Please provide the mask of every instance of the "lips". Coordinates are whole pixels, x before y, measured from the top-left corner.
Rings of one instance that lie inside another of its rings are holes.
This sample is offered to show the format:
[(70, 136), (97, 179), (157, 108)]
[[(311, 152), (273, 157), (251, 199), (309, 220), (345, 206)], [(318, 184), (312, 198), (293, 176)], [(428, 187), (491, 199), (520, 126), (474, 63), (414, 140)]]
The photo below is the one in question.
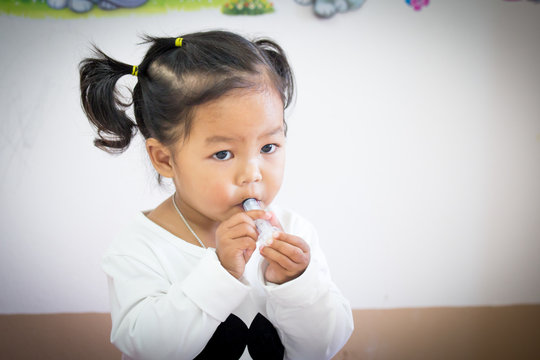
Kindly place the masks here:
[(236, 205), (243, 209), (243, 203), (248, 199), (255, 199), (261, 206), (262, 208), (266, 207), (264, 206), (264, 202), (260, 200), (260, 197), (254, 196), (247, 196), (243, 198), (240, 203)]

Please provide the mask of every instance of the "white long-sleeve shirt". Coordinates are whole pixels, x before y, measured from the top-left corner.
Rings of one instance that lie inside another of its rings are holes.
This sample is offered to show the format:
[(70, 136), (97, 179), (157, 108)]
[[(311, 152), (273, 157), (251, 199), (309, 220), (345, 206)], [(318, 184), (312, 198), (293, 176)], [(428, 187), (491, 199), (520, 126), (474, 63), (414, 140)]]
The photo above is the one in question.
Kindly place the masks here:
[[(303, 360), (330, 359), (346, 342), (353, 330), (352, 314), (349, 303), (331, 280), (325, 257), (319, 246), (316, 232), (309, 222), (292, 212), (272, 207), (285, 232), (301, 237), (309, 244), (311, 253), (310, 263), (302, 275), (295, 279), (280, 285), (266, 283), (263, 276), (266, 263), (257, 249), (246, 266), (244, 274), (239, 281), (221, 266), (214, 248), (204, 249), (182, 240), (147, 218), (143, 212), (137, 213), (131, 224), (120, 233), (103, 257), (102, 266), (108, 277), (112, 322), (111, 342), (129, 359), (193, 359), (202, 351), (220, 324), (233, 313), (248, 326), (259, 312), (270, 321), (277, 331), (285, 350), (284, 359)], [(240, 359), (251, 359), (247, 347)]]

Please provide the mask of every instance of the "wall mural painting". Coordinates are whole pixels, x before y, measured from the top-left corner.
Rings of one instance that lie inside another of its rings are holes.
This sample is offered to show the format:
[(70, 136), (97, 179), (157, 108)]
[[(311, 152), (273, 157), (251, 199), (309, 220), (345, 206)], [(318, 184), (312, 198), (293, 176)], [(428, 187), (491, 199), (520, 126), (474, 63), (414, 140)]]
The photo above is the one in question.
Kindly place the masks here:
[[(171, 11), (194, 11), (209, 8), (221, 8), (230, 0), (0, 0), (0, 13), (33, 18), (70, 18), (93, 17), (106, 17), (136, 14), (144, 15), (164, 13)], [(261, 3), (267, 0), (249, 0), (242, 3)]]
[(113, 10), (121, 8), (133, 8), (138, 7), (142, 5), (148, 1), (146, 0), (45, 0), (48, 6), (53, 9), (61, 9), (68, 8), (72, 11), (76, 13), (85, 13), (91, 10), (94, 6), (94, 5), (98, 7), (103, 10)]
[(362, 6), (365, 0), (294, 0), (299, 4), (304, 5), (308, 5), (313, 7), (313, 11), (316, 16), (322, 18), (329, 18), (337, 13), (341, 13), (356, 9)]
[[(261, 15), (275, 12), (274, 3), (269, 0), (0, 0), (0, 14), (5, 14), (33, 18), (69, 18), (119, 16), (127, 14), (139, 14), (144, 15), (160, 13), (165, 13), (169, 11), (194, 11), (209, 8), (214, 8), (226, 15)], [(300, 5), (312, 7), (314, 15), (322, 19), (328, 19), (339, 13), (345, 13), (362, 7), (366, 0), (290, 0)], [(404, 0), (405, 4), (418, 12), (430, 4), (430, 0)], [(540, 0), (501, 0), (505, 2), (526, 2), (540, 4)]]
[(252, 0), (248, 1), (236, 0), (230, 0), (222, 6), (222, 13), (229, 15), (260, 15), (274, 12), (274, 8), (273, 3), (265, 0)]
[(406, 4), (410, 6), (416, 11), (419, 11), (424, 7), (430, 4), (430, 0), (405, 0)]
[[(0, 14), (7, 14), (17, 16), (33, 18), (73, 18), (119, 16), (127, 14), (139, 14), (144, 15), (162, 13), (170, 11), (193, 11), (210, 8), (214, 8), (226, 15), (261, 15), (275, 12), (274, 3), (269, 0), (0, 0)], [(360, 8), (366, 0), (287, 0), (293, 1), (300, 5), (311, 6), (315, 16), (325, 19), (333, 16), (338, 13), (343, 13)]]

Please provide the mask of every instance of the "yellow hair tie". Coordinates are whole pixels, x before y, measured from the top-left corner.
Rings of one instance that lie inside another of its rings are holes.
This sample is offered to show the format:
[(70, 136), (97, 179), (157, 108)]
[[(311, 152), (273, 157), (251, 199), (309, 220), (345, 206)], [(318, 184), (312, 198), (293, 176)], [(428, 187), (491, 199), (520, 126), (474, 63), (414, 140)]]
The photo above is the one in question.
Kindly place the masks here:
[(133, 66), (132, 71), (132, 75), (134, 76), (138, 76), (138, 66)]
[(183, 38), (179, 37), (180, 38), (176, 38), (175, 42), (175, 46), (177, 47), (181, 47), (182, 46)]

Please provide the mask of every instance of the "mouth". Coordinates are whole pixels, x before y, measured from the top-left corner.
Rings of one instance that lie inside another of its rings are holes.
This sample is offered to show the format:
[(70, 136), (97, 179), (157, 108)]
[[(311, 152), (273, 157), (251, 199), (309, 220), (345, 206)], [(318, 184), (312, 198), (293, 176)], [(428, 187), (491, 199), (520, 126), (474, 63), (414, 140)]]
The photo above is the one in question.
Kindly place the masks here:
[(242, 205), (242, 207), (245, 211), (252, 210), (256, 210), (263, 209), (265, 208), (264, 203), (261, 202), (258, 198), (252, 197), (253, 198), (248, 198), (243, 201), (241, 205)]

